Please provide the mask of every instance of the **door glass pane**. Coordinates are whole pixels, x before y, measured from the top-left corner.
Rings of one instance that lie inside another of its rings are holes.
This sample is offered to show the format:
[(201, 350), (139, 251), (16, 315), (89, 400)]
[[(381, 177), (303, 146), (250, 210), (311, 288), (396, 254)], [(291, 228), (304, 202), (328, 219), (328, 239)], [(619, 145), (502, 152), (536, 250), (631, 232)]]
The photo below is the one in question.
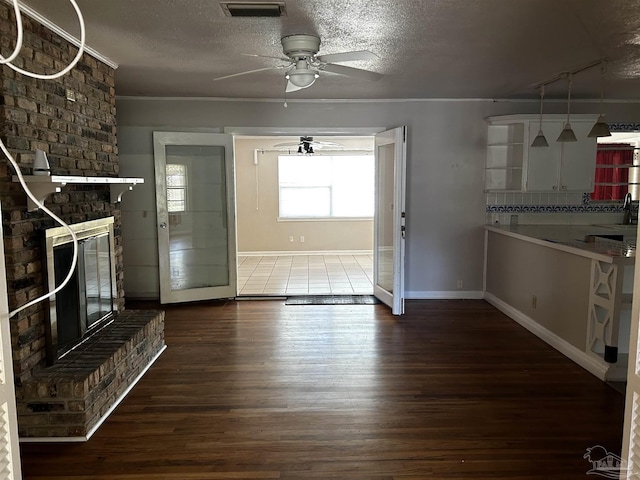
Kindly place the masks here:
[(225, 147), (219, 146), (167, 145), (166, 150), (166, 157), (169, 246), (171, 285), (173, 291), (229, 285), (229, 270), (226, 179), (225, 162)]
[(376, 258), (378, 264), (376, 280), (376, 285), (393, 294), (393, 283), (394, 225), (394, 144), (388, 144), (377, 147), (378, 158), (377, 187), (378, 196), (376, 208), (379, 213), (378, 218)]

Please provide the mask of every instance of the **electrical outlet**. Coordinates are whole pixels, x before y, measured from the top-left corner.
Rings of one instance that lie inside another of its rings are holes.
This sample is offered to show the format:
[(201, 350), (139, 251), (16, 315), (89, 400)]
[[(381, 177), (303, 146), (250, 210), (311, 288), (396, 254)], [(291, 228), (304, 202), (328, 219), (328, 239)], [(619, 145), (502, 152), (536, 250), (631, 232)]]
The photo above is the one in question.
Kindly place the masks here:
[(289, 240), (290, 242), (294, 242), (294, 237), (292, 234), (290, 237), (289, 235)]
[(538, 296), (534, 295), (532, 297), (532, 308), (535, 309), (537, 308), (537, 297)]
[(300, 243), (304, 243), (305, 242), (305, 238), (304, 236), (300, 236)]
[(76, 97), (75, 93), (76, 92), (71, 89), (67, 88), (66, 91), (66, 99), (69, 101), (74, 102), (76, 101)]
[(463, 280), (459, 279), (458, 281), (457, 279), (457, 289), (462, 289), (463, 287)]

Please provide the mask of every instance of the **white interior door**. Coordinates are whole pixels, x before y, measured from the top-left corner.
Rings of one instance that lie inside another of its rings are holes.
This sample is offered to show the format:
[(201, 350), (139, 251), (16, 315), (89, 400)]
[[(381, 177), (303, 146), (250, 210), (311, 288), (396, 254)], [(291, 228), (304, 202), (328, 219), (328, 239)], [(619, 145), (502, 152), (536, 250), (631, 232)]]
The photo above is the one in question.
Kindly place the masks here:
[(154, 147), (161, 303), (169, 303), (234, 297), (236, 293), (236, 265), (235, 212), (233, 170), (233, 139), (231, 135), (219, 134), (175, 132), (154, 132)]
[(376, 191), (374, 222), (374, 295), (384, 303), (390, 306), (394, 315), (404, 314), (404, 272), (405, 238), (406, 134), (406, 127), (402, 126), (375, 135)]

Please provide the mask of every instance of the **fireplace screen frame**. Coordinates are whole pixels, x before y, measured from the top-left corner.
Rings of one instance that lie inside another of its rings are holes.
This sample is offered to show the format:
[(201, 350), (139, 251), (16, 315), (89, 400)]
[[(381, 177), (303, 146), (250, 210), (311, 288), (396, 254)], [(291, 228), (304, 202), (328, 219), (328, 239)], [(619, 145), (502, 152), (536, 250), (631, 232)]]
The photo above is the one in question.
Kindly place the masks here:
[[(89, 328), (81, 323), (83, 319), (79, 318), (79, 323), (78, 327), (80, 334), (77, 340), (60, 346), (58, 331), (58, 314), (56, 296), (62, 292), (49, 298), (49, 318), (46, 326), (47, 346), (47, 361), (51, 366), (60, 358), (83, 342), (114, 316), (117, 298), (115, 254), (114, 216), (69, 225), (81, 243), (94, 238), (108, 236), (108, 242), (111, 297), (110, 295), (111, 311), (94, 321)], [(45, 243), (47, 276), (49, 292), (56, 288), (56, 279), (54, 249), (73, 243), (71, 235), (65, 227), (55, 227), (45, 230)], [(85, 272), (80, 270), (84, 263), (79, 257), (76, 267), (76, 276), (78, 280), (84, 282)], [(79, 298), (78, 311), (86, 310), (86, 298)], [(66, 271), (62, 278), (66, 277)], [(83, 314), (79, 313), (80, 318)]]

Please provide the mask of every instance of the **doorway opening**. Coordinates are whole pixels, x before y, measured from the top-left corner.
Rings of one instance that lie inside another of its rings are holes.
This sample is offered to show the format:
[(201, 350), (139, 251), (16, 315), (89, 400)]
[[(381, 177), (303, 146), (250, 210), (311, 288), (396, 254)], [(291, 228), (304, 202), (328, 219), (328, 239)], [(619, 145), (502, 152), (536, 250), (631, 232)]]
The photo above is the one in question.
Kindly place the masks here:
[(238, 259), (238, 296), (353, 295), (373, 295), (373, 252), (374, 234), (373, 225), (375, 180), (374, 173), (374, 137), (370, 135), (350, 136), (238, 136), (234, 138)]

